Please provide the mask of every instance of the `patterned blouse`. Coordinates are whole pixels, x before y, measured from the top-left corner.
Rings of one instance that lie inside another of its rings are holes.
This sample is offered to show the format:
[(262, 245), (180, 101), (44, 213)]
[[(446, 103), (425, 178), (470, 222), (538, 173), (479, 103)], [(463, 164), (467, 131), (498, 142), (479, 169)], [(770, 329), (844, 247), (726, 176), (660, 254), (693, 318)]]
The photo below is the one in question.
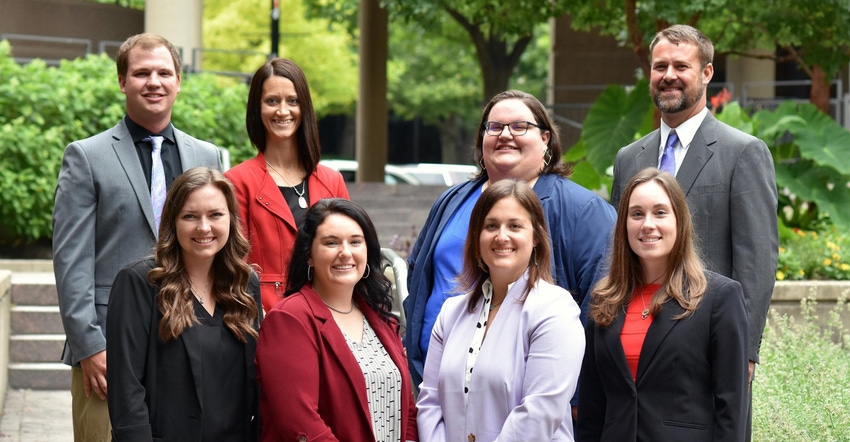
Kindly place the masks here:
[(346, 341), (355, 357), (363, 372), (366, 383), (368, 403), (373, 425), (374, 436), (377, 441), (399, 441), (401, 437), (401, 374), (364, 316), (362, 342), (358, 343), (345, 336)]

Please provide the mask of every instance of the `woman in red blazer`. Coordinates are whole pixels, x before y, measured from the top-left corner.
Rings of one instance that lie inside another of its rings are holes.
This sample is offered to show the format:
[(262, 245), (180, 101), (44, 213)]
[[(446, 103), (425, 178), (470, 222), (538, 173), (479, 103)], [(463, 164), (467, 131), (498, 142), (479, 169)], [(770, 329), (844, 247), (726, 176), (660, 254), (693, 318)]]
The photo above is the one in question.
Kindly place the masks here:
[(692, 222), (684, 194), (672, 175), (649, 167), (635, 175), (626, 187), (619, 204), (610, 263), (610, 273), (594, 287), (586, 330), (587, 343), (579, 384), (579, 400), (576, 441), (641, 441), (738, 442), (744, 440), (747, 414), (748, 362), (747, 353), (748, 324), (741, 285), (735, 281), (704, 269), (693, 245)]
[(244, 162), (225, 172), (236, 188), (244, 234), (248, 237), (252, 248), (247, 261), (257, 266), (260, 274), (263, 309), (268, 310), (280, 299), (286, 284), (285, 274), (299, 222), (310, 205), (323, 198), (334, 197), (350, 198), (343, 179), (339, 172), (318, 164), (320, 159), (320, 147), (317, 124), (309, 88), (303, 71), (292, 61), (276, 57), (262, 65), (254, 75), (250, 86), (246, 115), (246, 126), (250, 140), (259, 152), (255, 158)]
[(380, 246), (372, 223), (363, 209), (349, 201), (339, 198), (322, 200), (309, 209), (297, 236), (288, 273), (288, 285), (283, 299), (269, 311), (261, 327), (257, 348), (256, 363), (260, 389), (261, 441), (372, 441), (390, 442), (417, 441), (416, 411), (407, 364), (399, 334), (397, 319), (390, 312), (392, 303), (391, 282), (380, 272)]

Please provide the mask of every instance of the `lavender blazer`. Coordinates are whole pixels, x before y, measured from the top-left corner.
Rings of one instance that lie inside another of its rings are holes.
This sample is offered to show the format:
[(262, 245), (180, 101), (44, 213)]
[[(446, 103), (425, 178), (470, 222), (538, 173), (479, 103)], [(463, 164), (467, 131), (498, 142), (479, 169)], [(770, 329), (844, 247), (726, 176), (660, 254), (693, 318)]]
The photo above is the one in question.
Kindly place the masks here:
[(420, 440), (432, 442), (470, 440), (473, 435), (476, 442), (529, 440), (538, 441), (573, 441), (570, 401), (575, 391), (585, 345), (578, 307), (569, 292), (560, 287), (539, 280), (524, 302), (519, 301), (527, 283), (527, 272), (510, 287), (507, 296), (488, 331), (474, 367), (467, 404), (464, 399), (465, 369), (469, 348), (483, 304), (483, 298), (471, 314), (467, 308), (468, 296), (451, 297), (443, 306), (433, 330), (425, 365), (423, 382), (420, 387), (418, 423)]

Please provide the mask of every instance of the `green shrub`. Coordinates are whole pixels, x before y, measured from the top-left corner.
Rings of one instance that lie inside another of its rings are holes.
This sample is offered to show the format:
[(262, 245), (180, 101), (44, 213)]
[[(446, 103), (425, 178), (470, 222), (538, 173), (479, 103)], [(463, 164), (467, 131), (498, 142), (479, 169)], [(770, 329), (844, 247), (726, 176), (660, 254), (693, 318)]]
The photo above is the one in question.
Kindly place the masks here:
[(784, 235), (780, 242), (779, 258), (776, 275), (776, 280), (850, 280), (850, 235), (833, 226), (828, 226), (819, 231), (806, 231), (795, 228), (790, 230), (790, 235)]
[(764, 338), (760, 353), (761, 364), (758, 368), (753, 384), (753, 441), (850, 441), (850, 343), (850, 333), (840, 320), (841, 315), (847, 315), (848, 309), (845, 299), (841, 299), (826, 320), (826, 326), (819, 324), (813, 299), (801, 301), (803, 319), (799, 321), (772, 313)]

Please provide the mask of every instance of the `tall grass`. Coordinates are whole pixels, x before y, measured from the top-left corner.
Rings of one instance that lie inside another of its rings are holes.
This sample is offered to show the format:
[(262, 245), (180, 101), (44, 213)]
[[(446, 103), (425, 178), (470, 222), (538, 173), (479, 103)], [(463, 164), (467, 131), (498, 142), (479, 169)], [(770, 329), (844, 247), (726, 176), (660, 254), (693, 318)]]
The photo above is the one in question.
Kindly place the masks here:
[(816, 315), (814, 298), (801, 300), (802, 319), (777, 315), (772, 311), (764, 336), (760, 354), (761, 363), (757, 370), (753, 385), (753, 441), (850, 441), (850, 330), (841, 320), (841, 315), (848, 317), (847, 290), (823, 321)]

